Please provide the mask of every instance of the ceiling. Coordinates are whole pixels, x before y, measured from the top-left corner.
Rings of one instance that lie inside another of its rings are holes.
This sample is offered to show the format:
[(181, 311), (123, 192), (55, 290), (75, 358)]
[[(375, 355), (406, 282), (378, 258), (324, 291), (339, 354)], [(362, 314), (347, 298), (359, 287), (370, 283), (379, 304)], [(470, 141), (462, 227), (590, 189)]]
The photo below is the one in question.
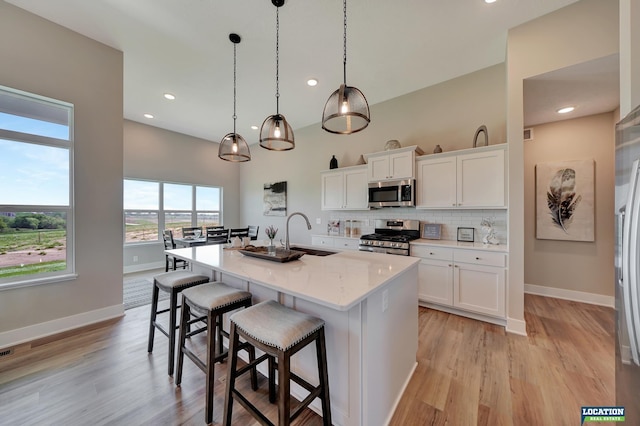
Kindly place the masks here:
[[(237, 47), (237, 131), (250, 143), (257, 143), (259, 132), (250, 125), (260, 126), (267, 116), (275, 113), (275, 6), (268, 0), (6, 0), (6, 1), (124, 52), (124, 115), (127, 119), (218, 142), (233, 126), (233, 45), (228, 38), (229, 33), (238, 33), (243, 40)], [(362, 90), (371, 105), (505, 61), (507, 30), (537, 17), (573, 3), (578, 0), (498, 0), (491, 5), (479, 0), (406, 0), (399, 2), (376, 0), (351, 0), (347, 5), (348, 22), (347, 83)], [(321, 122), (322, 110), (328, 97), (342, 83), (343, 31), (342, 1), (338, 0), (288, 0), (280, 10), (280, 109), (295, 130)], [(310, 76), (319, 79), (319, 85), (310, 88), (305, 83)], [(162, 97), (165, 92), (173, 93), (177, 98), (171, 102)], [(154, 119), (143, 118), (144, 113), (154, 114)]]

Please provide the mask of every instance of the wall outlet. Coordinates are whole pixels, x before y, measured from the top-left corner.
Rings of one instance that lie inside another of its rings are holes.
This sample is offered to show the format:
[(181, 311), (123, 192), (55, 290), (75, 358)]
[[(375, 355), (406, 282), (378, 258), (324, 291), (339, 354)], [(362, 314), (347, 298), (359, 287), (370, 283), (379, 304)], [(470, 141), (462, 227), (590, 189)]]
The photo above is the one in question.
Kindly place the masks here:
[(316, 224), (319, 225), (321, 224), (321, 218), (316, 218)]
[(385, 289), (382, 294), (382, 312), (385, 312), (388, 308), (388, 291), (389, 290)]
[(133, 261), (134, 263), (138, 262), (139, 259), (138, 256), (133, 256)]

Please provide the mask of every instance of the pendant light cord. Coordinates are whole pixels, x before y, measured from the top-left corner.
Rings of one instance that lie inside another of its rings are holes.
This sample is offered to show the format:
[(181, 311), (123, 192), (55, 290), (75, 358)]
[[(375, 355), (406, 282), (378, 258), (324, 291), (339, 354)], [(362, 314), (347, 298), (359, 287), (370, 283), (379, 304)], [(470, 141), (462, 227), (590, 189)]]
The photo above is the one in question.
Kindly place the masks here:
[(276, 7), (276, 113), (279, 114), (279, 95), (280, 97), (279, 90), (279, 7)]
[(347, 11), (346, 0), (343, 0), (343, 9), (344, 23), (343, 46), (343, 70), (344, 84), (346, 87), (346, 73), (347, 51)]
[(234, 88), (233, 92), (234, 102), (234, 110), (233, 114), (234, 128), (234, 136), (236, 133), (236, 117), (237, 119), (236, 110), (236, 43), (234, 43), (234, 71), (233, 75), (234, 81)]

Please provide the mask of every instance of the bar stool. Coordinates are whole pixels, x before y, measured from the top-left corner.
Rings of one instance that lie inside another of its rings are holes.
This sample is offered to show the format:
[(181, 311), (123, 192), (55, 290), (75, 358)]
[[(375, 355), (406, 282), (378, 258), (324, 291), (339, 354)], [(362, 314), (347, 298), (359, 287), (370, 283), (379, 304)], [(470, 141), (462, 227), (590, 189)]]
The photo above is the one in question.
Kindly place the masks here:
[[(229, 337), (228, 333), (223, 330), (223, 314), (230, 312), (237, 309), (250, 307), (252, 294), (248, 292), (239, 290), (220, 282), (213, 282), (187, 289), (182, 292), (182, 307), (179, 338), (179, 347), (176, 377), (176, 385), (180, 386), (182, 376), (184, 355), (191, 359), (206, 375), (206, 401), (205, 414), (207, 423), (211, 423), (213, 419), (213, 402), (215, 377), (214, 376), (215, 363), (222, 361), (227, 357), (229, 351), (223, 351), (222, 336)], [(191, 350), (186, 345), (186, 338), (203, 332), (208, 331), (206, 358), (204, 362)], [(245, 343), (241, 348), (248, 351), (250, 361), (255, 360), (255, 348)], [(257, 374), (254, 366), (252, 370), (251, 379), (252, 388), (257, 391)], [(197, 322), (206, 322), (206, 328), (199, 328), (189, 331), (190, 325)], [(195, 318), (191, 318), (192, 314)]]
[[(230, 318), (230, 356), (228, 367), (223, 425), (231, 426), (233, 402), (234, 398), (262, 424), (273, 425), (268, 419), (235, 388), (235, 379), (249, 369), (268, 358), (269, 368), (269, 400), (274, 403), (276, 399), (274, 370), (278, 369), (278, 417), (280, 426), (287, 426), (318, 396), (322, 402), (323, 425), (331, 425), (331, 416), (324, 330), (324, 321), (284, 306), (270, 299), (234, 314)], [(294, 373), (290, 371), (291, 356), (315, 340), (318, 369), (319, 385), (315, 387)], [(266, 353), (242, 369), (236, 370), (239, 337)], [(290, 378), (310, 392), (292, 414), (290, 407)]]
[[(148, 352), (151, 353), (153, 349), (155, 332), (156, 328), (169, 338), (168, 373), (171, 377), (174, 371), (175, 345), (177, 322), (177, 298), (178, 294), (185, 289), (198, 285), (209, 282), (209, 276), (197, 274), (189, 271), (170, 271), (155, 276), (154, 281), (151, 308), (150, 322), (148, 344)], [(161, 290), (170, 294), (169, 308), (158, 310), (159, 290)], [(169, 324), (167, 330), (160, 324), (156, 322), (157, 314), (169, 312)]]

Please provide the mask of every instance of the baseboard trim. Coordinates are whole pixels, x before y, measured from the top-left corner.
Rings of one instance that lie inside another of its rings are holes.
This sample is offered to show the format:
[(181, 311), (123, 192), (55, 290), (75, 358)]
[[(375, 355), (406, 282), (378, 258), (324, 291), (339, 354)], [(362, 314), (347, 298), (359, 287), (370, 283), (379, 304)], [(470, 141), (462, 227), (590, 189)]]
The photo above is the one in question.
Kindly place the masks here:
[(615, 298), (612, 296), (607, 296), (598, 294), (576, 291), (543, 286), (528, 284), (524, 284), (524, 291), (525, 293), (549, 297), (602, 306), (613, 308), (615, 308)]
[(507, 323), (505, 329), (507, 332), (524, 336), (527, 336), (526, 327), (526, 321), (513, 318), (507, 318)]
[(21, 344), (77, 328), (119, 317), (124, 316), (124, 304), (119, 304), (79, 314), (53, 320), (21, 328), (0, 333), (0, 348), (6, 348)]
[(124, 266), (123, 270), (124, 274), (139, 272), (158, 269), (164, 269), (166, 263), (162, 262), (154, 262), (152, 263), (138, 264), (134, 265)]

